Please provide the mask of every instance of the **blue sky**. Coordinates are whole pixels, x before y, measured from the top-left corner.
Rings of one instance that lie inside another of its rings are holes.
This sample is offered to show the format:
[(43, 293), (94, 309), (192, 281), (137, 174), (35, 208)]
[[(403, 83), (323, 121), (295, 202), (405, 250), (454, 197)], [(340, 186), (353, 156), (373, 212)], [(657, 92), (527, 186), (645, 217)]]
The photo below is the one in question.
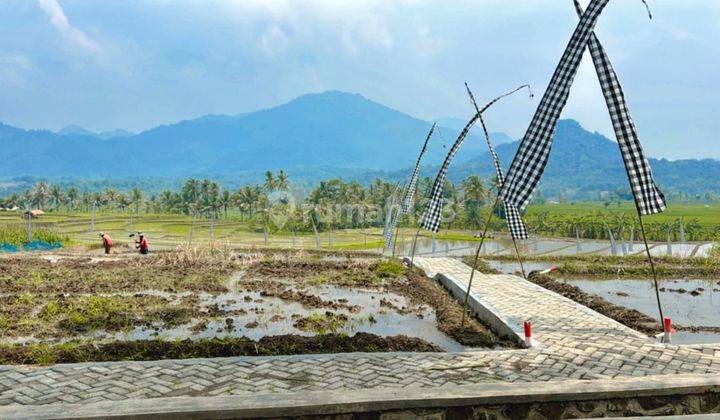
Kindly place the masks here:
[[(487, 119), (492, 129), (521, 137), (577, 20), (571, 0), (454, 0), (449, 2), (412, 0), (215, 0), (199, 1), (141, 0), (1, 0), (0, 5), (0, 121), (21, 127), (58, 129), (73, 123), (97, 131), (121, 128), (136, 131), (210, 113), (237, 114), (283, 103), (301, 94), (332, 89), (354, 92), (420, 118), (469, 117), (472, 112), (462, 82), (469, 81), (478, 98), (489, 98), (522, 83), (531, 83), (536, 94), (534, 102), (520, 94), (495, 107)], [(596, 30), (621, 78), (642, 139), (650, 156), (671, 158), (720, 157), (720, 2), (713, 0), (649, 0), (655, 18), (650, 21), (640, 0), (611, 0)], [(611, 127), (591, 62), (586, 56), (563, 117), (578, 119), (586, 128), (610, 135)]]

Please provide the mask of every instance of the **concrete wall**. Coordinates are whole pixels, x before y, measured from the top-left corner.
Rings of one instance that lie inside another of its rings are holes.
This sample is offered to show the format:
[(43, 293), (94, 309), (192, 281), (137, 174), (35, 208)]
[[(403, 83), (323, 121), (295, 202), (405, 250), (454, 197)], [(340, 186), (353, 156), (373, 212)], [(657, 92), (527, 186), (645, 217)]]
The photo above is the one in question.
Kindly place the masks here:
[(467, 419), (510, 419), (525, 418), (548, 419), (609, 416), (654, 415), (720, 413), (720, 375), (673, 375), (609, 380), (532, 383), (487, 383), (469, 386), (450, 386), (439, 388), (378, 389), (218, 397), (184, 397), (106, 402), (82, 405), (65, 404), (45, 406), (0, 406), (0, 418), (31, 418), (36, 419), (59, 418), (131, 418), (135, 419), (216, 418), (282, 418), (367, 419)]

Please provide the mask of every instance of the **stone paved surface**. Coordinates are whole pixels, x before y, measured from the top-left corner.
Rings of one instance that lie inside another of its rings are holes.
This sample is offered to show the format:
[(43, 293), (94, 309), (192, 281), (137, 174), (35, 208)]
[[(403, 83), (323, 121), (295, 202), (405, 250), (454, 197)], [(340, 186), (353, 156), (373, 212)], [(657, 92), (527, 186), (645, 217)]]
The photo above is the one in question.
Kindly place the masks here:
[[(509, 350), (456, 353), (392, 353), (317, 355), (274, 357), (245, 357), (137, 362), (94, 363), (40, 367), (22, 366), (0, 366), (0, 405), (20, 404), (85, 403), (99, 401), (181, 396), (241, 395), (348, 389), (379, 388), (434, 387), (448, 384), (465, 385), (490, 381), (556, 381), (570, 378), (591, 379), (685, 373), (720, 373), (720, 354), (713, 348), (663, 345), (573, 302), (514, 276), (476, 274), (472, 292), (495, 307), (506, 319), (516, 322), (531, 320), (541, 345), (527, 350)], [(446, 258), (417, 258), (415, 262), (431, 276), (440, 271), (466, 283), (471, 269), (457, 260)]]

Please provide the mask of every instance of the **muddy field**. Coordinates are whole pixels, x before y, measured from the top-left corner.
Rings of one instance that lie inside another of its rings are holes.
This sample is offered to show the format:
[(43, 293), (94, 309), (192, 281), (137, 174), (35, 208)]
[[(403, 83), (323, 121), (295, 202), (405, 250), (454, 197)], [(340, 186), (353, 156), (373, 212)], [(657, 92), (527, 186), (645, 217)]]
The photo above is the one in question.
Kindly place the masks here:
[[(647, 277), (638, 276), (649, 270), (646, 258), (592, 257), (542, 257), (524, 261), (524, 267), (530, 281), (586, 306), (640, 332), (650, 335), (655, 335), (663, 331), (659, 321), (652, 315), (657, 313), (657, 305), (652, 280)], [(720, 291), (720, 282), (714, 274), (718, 263), (704, 259), (663, 258), (655, 260), (660, 274), (659, 289), (665, 314), (671, 318), (677, 331), (673, 336), (673, 342), (680, 344), (715, 343), (720, 341), (720, 302), (717, 298)], [(511, 273), (519, 275), (520, 267), (516, 258), (500, 258), (492, 257), (479, 261), (477, 266), (480, 271), (488, 273)], [(554, 266), (559, 268), (550, 275), (541, 275), (537, 272)], [(471, 264), (471, 260), (466, 257), (465, 262)], [(678, 278), (672, 275), (687, 276)], [(702, 277), (704, 273), (711, 277)]]
[(442, 287), (417, 270), (405, 267), (397, 260), (385, 260), (358, 254), (334, 254), (287, 252), (202, 253), (190, 250), (147, 256), (79, 257), (70, 255), (3, 258), (0, 275), (0, 363), (43, 363), (130, 359), (143, 360), (163, 358), (314, 353), (360, 351), (461, 351), (476, 347), (499, 348), (509, 346), (474, 319), (460, 327), (461, 307)]

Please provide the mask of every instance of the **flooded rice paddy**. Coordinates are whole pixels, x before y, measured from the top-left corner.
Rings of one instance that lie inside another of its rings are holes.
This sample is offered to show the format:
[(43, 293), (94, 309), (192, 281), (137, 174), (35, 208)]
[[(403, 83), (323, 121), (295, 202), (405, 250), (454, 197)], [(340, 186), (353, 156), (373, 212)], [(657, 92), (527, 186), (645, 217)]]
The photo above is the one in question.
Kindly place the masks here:
[(404, 335), (421, 338), (447, 351), (461, 351), (467, 349), (437, 329), (435, 311), (425, 305), (409, 303), (405, 297), (388, 291), (357, 288), (342, 288), (329, 285), (315, 286), (299, 289), (287, 283), (288, 290), (321, 299), (328, 308), (312, 308), (300, 301), (292, 301), (273, 296), (266, 296), (263, 292), (238, 290), (218, 295), (200, 294), (200, 307), (209, 313), (214, 307), (229, 315), (213, 319), (194, 319), (189, 323), (172, 328), (164, 328), (162, 323), (134, 328), (128, 331), (111, 334), (100, 332), (93, 334), (95, 338), (115, 340), (138, 340), (160, 338), (167, 340), (236, 337), (246, 337), (257, 341), (266, 336), (275, 336), (291, 334), (306, 336), (328, 333), (343, 333), (348, 335), (363, 332), (384, 336)]
[[(720, 331), (707, 331), (714, 329), (720, 330), (720, 279), (659, 279), (660, 296), (665, 316), (672, 319), (673, 323), (690, 329), (676, 332), (673, 336), (673, 343), (684, 344), (720, 343)], [(597, 295), (614, 304), (639, 311), (653, 318), (659, 318), (657, 303), (652, 279), (581, 278), (568, 276), (558, 278), (558, 280), (578, 287), (586, 293)], [(488, 260), (490, 267), (501, 272), (514, 274), (520, 271), (518, 262)], [(527, 273), (536, 270), (543, 270), (552, 267), (553, 262), (523, 262)], [(705, 330), (691, 327), (710, 327)]]
[[(222, 268), (214, 267), (215, 261), (189, 262), (172, 254), (150, 257), (146, 259), (48, 257), (11, 259), (0, 273), (1, 297), (6, 305), (0, 312), (0, 344), (6, 355), (18, 351), (17, 346), (54, 345), (56, 360), (65, 360), (60, 344), (91, 343), (98, 346), (120, 344), (131, 347), (144, 342), (180, 343), (203, 343), (209, 340), (228, 340), (242, 346), (241, 354), (252, 353), (252, 342), (256, 343), (256, 354), (305, 351), (290, 344), (280, 349), (277, 343), (296, 343), (310, 352), (359, 351), (462, 351), (479, 348), (503, 348), (509, 345), (474, 318), (461, 325), (462, 311), (460, 304), (439, 284), (416, 269), (403, 266), (399, 261), (363, 256), (249, 252), (222, 259)], [(215, 341), (213, 345), (222, 347), (224, 343)]]
[[(614, 255), (610, 242), (606, 240), (582, 240), (543, 238), (533, 238), (518, 242), (518, 248), (522, 254), (535, 256), (552, 255), (564, 256), (577, 255), (599, 255), (610, 256), (637, 255), (644, 252), (643, 244), (636, 242), (625, 242), (617, 241)], [(425, 237), (419, 237), (415, 246), (415, 255), (424, 256), (463, 256), (472, 255), (476, 252), (479, 242), (475, 241), (451, 240), (436, 239)], [(707, 257), (713, 244), (693, 243), (673, 243), (669, 246), (665, 243), (653, 243), (651, 247), (652, 256), (659, 256), (671, 255), (677, 257)], [(507, 255), (515, 253), (513, 241), (508, 238), (488, 238), (484, 243), (480, 255)], [(410, 256), (413, 252), (413, 237), (407, 236), (401, 236), (397, 241), (396, 254)]]

